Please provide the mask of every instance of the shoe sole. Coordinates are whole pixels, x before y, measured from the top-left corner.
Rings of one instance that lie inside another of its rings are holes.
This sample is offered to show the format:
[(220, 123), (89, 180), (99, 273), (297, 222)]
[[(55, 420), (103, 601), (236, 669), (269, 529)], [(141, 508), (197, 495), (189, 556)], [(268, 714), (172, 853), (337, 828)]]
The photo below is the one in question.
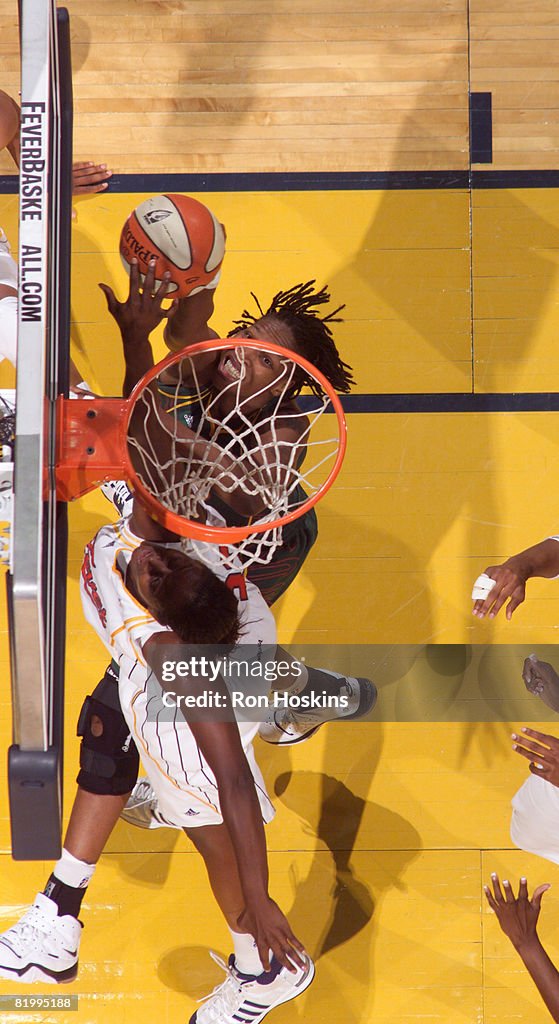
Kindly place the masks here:
[[(262, 736), (260, 737), (262, 740), (270, 745), (275, 745), (282, 746), (293, 745), (307, 740), (325, 724), (330, 721), (335, 719), (328, 719), (327, 721), (319, 723), (313, 727), (307, 732), (294, 738), (268, 739)], [(281, 728), (276, 725), (279, 730)]]
[(0, 967), (0, 977), (10, 980), (17, 983), (28, 983), (39, 982), (57, 985), (70, 983), (76, 979), (78, 972), (78, 963), (62, 972), (50, 972), (45, 968), (35, 964), (28, 966), (20, 971), (4, 967)]

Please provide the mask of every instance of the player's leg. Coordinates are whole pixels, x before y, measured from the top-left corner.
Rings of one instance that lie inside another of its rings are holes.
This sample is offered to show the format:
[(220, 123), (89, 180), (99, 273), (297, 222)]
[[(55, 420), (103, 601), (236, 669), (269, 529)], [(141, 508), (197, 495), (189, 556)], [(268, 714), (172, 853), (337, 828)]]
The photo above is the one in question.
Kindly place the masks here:
[(305, 956), (305, 966), (292, 973), (272, 957), (270, 972), (263, 971), (256, 945), (251, 934), (243, 931), (238, 922), (244, 908), (244, 900), (233, 847), (226, 824), (184, 829), (204, 859), (212, 891), (231, 931), (234, 952), (227, 963), (212, 955), (228, 974), (223, 984), (210, 995), (203, 1005), (191, 1018), (189, 1024), (209, 1024), (217, 1021), (221, 1024), (236, 1024), (240, 1020), (249, 1020), (258, 1024), (271, 1009), (300, 995), (310, 984), (314, 975), (314, 963)]
[(118, 678), (110, 666), (104, 677), (84, 704), (78, 725), (78, 733), (82, 738), (77, 792), (60, 859), (55, 865), (42, 893), (38, 894), (30, 910), (13, 926), (0, 936), (0, 976), (25, 983), (35, 981), (58, 983), (72, 980), (77, 975), (78, 955), (82, 927), (78, 919), (82, 901), (101, 853), (137, 778), (139, 759), (118, 703)]

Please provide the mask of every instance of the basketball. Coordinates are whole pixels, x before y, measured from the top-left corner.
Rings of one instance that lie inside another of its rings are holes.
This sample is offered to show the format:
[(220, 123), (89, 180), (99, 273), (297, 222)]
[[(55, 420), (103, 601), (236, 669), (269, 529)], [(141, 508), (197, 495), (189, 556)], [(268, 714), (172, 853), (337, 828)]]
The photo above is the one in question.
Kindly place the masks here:
[(194, 198), (178, 194), (165, 194), (151, 197), (139, 205), (129, 216), (123, 227), (120, 240), (120, 252), (123, 263), (129, 274), (132, 259), (136, 258), (142, 280), (147, 271), (150, 260), (156, 259), (156, 284), (160, 282), (165, 271), (169, 271), (171, 275), (168, 294), (180, 299), (209, 284), (220, 268), (225, 252), (225, 236), (222, 226), (210, 210)]

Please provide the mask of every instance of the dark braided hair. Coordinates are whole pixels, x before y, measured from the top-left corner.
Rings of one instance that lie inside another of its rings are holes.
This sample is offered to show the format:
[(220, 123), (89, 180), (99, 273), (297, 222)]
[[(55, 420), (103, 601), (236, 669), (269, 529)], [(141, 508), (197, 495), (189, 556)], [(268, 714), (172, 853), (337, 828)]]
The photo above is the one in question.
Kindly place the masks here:
[[(231, 332), (229, 336), (233, 336), (241, 329), (249, 328), (262, 318), (275, 318), (287, 326), (293, 334), (297, 352), (319, 369), (337, 392), (348, 393), (354, 383), (350, 366), (341, 360), (328, 324), (341, 322), (342, 318), (336, 316), (344, 307), (344, 304), (322, 317), (316, 311), (318, 307), (330, 301), (330, 295), (326, 287), (315, 292), (313, 286), (317, 283), (314, 279), (276, 294), (267, 310), (263, 310), (255, 294), (250, 293), (258, 308), (259, 317), (243, 310), (241, 319), (234, 321), (237, 329)], [(317, 381), (299, 368), (296, 381), (285, 397), (295, 396), (307, 385), (315, 395), (322, 393)]]

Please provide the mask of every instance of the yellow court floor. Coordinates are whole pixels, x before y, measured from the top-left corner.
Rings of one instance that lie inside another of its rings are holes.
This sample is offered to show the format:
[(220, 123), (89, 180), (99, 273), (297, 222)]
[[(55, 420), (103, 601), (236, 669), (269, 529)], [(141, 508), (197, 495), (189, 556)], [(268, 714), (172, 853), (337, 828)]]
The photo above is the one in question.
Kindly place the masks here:
[[(366, 647), (421, 645), (413, 666), (394, 653), (390, 673), (381, 658), (374, 672), (388, 709), (376, 722), (325, 726), (311, 741), (285, 751), (258, 742), (258, 756), (278, 811), (268, 830), (272, 891), (318, 963), (316, 982), (300, 999), (277, 1009), (271, 1019), (386, 1024), (543, 1024), (548, 1018), (537, 993), (483, 901), (482, 885), (494, 869), (510, 878), (554, 883), (544, 902), (541, 936), (559, 961), (557, 867), (512, 849), (508, 828), (510, 798), (526, 776), (524, 765), (511, 751), (510, 733), (523, 719), (496, 713), (493, 721), (412, 721), (425, 695), (453, 693), (463, 680), (460, 657), (475, 666), (477, 645), (512, 645), (550, 653), (559, 621), (559, 587), (537, 580), (512, 622), (480, 623), (471, 616), (471, 582), (484, 567), (556, 531), (558, 420), (547, 412), (367, 412), (348, 414), (349, 452), (340, 478), (319, 509), (320, 537), (299, 578), (275, 609), (281, 642), (348, 646), (362, 665), (373, 656)], [(556, 363), (555, 255), (559, 217), (554, 189), (475, 192), (448, 190), (216, 193), (201, 195), (228, 227), (228, 254), (216, 301), (216, 326), (225, 332), (254, 292), (265, 304), (277, 290), (314, 277), (331, 285), (333, 301), (347, 304), (339, 342), (344, 358), (354, 366), (358, 393), (365, 395), (546, 390)], [(65, 1024), (171, 1024), (188, 1019), (200, 998), (222, 979), (207, 950), (228, 954), (227, 933), (212, 903), (201, 860), (182, 835), (166, 830), (143, 832), (119, 822), (86, 897), (80, 978), (61, 992), (80, 995), (78, 1011), (5, 1010), (1, 1021)], [(117, 254), (119, 226), (144, 195), (115, 193), (78, 201), (73, 234), (73, 355), (90, 385), (103, 394), (119, 394), (123, 372), (118, 337), (96, 283), (106, 280), (123, 296), (127, 282)], [(100, 678), (107, 656), (80, 613), (77, 582), (83, 547), (112, 512), (98, 491), (70, 508), (65, 793), (70, 808), (78, 751), (74, 723), (82, 700)], [(45, 882), (50, 865), (11, 861), (6, 799), (2, 800), (0, 828), (0, 927), (12, 924)], [(6, 684), (1, 698), (2, 745), (10, 743), (6, 617), (3, 609), (0, 653)], [(17, 197), (2, 197), (0, 221), (15, 241)], [(521, 697), (519, 655), (497, 662)], [(476, 668), (476, 679), (489, 700), (491, 678)], [(21, 987), (0, 981), (0, 994), (22, 995)], [(0, 386), (11, 383), (10, 373), (1, 368)], [(31, 995), (47, 991), (47, 986), (27, 986)], [(0, 765), (2, 793), (6, 794), (5, 765)]]

